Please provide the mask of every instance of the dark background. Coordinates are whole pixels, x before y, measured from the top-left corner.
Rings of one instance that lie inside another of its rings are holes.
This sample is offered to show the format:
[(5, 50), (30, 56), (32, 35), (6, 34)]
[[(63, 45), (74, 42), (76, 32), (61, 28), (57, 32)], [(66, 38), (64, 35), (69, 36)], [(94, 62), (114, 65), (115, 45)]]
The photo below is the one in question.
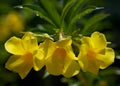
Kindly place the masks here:
[[(77, 79), (73, 77), (73, 78), (70, 83), (70, 80), (69, 79), (65, 79), (61, 76), (54, 76), (50, 75), (45, 78), (43, 78), (43, 76), (45, 72), (44, 68), (40, 71), (36, 72), (33, 70), (31, 70), (31, 71), (28, 75), (24, 80), (21, 80), (19, 76), (16, 74), (9, 71), (4, 68), (4, 63), (6, 62), (9, 55), (4, 49), (4, 42), (6, 41), (0, 41), (0, 61), (0, 86), (69, 86), (78, 86), (76, 85), (72, 85), (71, 82), (72, 82)], [(103, 29), (103, 33), (105, 33), (110, 41), (112, 42), (112, 46), (115, 51), (116, 55), (116, 57), (115, 62), (110, 66), (114, 69), (113, 70), (117, 71), (117, 74), (114, 74), (114, 73), (109, 76), (102, 77), (107, 80), (109, 78), (108, 82), (109, 84), (108, 86), (120, 86), (120, 51), (120, 0), (91, 0), (90, 3), (91, 4), (99, 6), (104, 6), (105, 8), (104, 7), (105, 12), (109, 13), (111, 15), (106, 20), (110, 22), (110, 26), (106, 29), (107, 28)], [(25, 4), (37, 3), (37, 0), (3, 0), (1, 1), (0, 2), (0, 16), (8, 14), (10, 11), (14, 10), (20, 12), (20, 10), (16, 9), (14, 9), (14, 6)], [(24, 17), (26, 18), (26, 22), (25, 27), (26, 27), (25, 31), (26, 31), (28, 27), (27, 26), (31, 27), (35, 27), (36, 25), (36, 23), (40, 23), (42, 22), (39, 17), (35, 16), (31, 16), (29, 13), (28, 17)], [(108, 85), (100, 85), (102, 86), (106, 86)], [(112, 82), (113, 79), (113, 84)], [(97, 86), (99, 85), (94, 85)], [(59, 1), (61, 0), (57, 0)], [(110, 35), (110, 39), (109, 37)]]

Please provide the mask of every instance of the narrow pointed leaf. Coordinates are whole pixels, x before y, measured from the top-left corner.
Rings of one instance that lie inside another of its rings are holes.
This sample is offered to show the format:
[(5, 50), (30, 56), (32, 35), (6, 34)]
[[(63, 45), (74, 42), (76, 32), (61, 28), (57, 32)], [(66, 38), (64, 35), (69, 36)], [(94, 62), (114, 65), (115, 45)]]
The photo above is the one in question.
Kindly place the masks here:
[(65, 17), (72, 6), (72, 4), (76, 1), (74, 0), (70, 0), (65, 6), (62, 11), (61, 18), (61, 22), (63, 22)]
[(58, 13), (54, 4), (54, 1), (52, 0), (40, 0), (41, 6), (42, 4), (44, 8), (47, 12), (51, 18), (54, 23), (55, 23), (57, 27), (60, 27), (60, 15)]
[(16, 8), (26, 9), (34, 13), (38, 16), (39, 16), (51, 24), (56, 27), (56, 26), (53, 21), (49, 18), (48, 14), (39, 6), (27, 4), (20, 6), (16, 6)]
[(86, 22), (84, 27), (82, 31), (82, 34), (85, 34), (83, 35), (87, 34), (88, 30), (92, 30), (92, 26), (96, 24), (97, 23), (98, 23), (104, 19), (109, 16), (109, 14), (101, 13), (97, 13), (99, 14), (95, 14), (94, 16), (89, 19), (87, 19), (87, 22)]
[(79, 19), (80, 19), (86, 15), (94, 11), (96, 9), (93, 7), (89, 7), (91, 8), (86, 9), (83, 11), (77, 14), (71, 21), (68, 26), (68, 32), (71, 33), (72, 31), (72, 29), (74, 25), (77, 21)]
[(85, 4), (86, 0), (77, 0), (75, 6), (74, 4), (72, 11), (71, 9), (71, 14), (70, 18), (74, 16), (75, 14), (76, 16), (76, 14), (84, 4)]

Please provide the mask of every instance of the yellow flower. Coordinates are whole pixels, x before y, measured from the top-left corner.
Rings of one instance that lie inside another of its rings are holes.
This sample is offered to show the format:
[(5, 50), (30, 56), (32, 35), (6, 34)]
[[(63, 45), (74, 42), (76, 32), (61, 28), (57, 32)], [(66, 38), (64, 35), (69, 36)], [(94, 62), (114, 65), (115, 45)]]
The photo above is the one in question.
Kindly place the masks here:
[(4, 26), (14, 33), (18, 32), (23, 31), (24, 27), (24, 22), (22, 17), (19, 13), (15, 12), (10, 12), (12, 13), (9, 13), (6, 17), (4, 21)]
[(20, 16), (20, 14), (16, 12), (11, 12), (6, 16), (1, 16), (0, 19), (0, 41), (5, 39), (9, 36), (10, 36), (11, 33), (17, 33), (23, 31), (24, 27), (24, 22), (22, 16)]
[[(50, 41), (52, 40), (47, 39), (42, 43), (40, 45), (40, 49), (37, 55), (39, 56), (36, 56), (41, 58), (39, 58), (39, 63), (35, 65), (39, 65), (36, 67), (40, 66), (41, 69), (41, 65), (45, 64), (47, 70), (50, 74), (55, 75), (64, 75), (66, 77), (71, 77), (79, 73), (79, 68), (80, 68), (78, 63), (76, 61), (77, 59), (74, 54), (72, 50), (71, 44), (72, 42), (73, 41), (69, 38), (65, 38), (65, 39), (55, 42)], [(43, 56), (42, 59), (40, 56)], [(43, 61), (44, 58), (44, 62), (40, 62)], [(38, 58), (37, 59), (36, 61), (38, 61)]]
[(78, 56), (78, 61), (80, 65), (82, 70), (84, 71), (88, 71), (93, 73), (96, 74), (98, 73), (99, 69), (100, 67), (100, 69), (104, 69), (114, 62), (114, 58), (115, 58), (113, 49), (112, 48), (108, 48), (107, 45), (107, 44), (104, 34), (98, 32), (94, 32), (91, 36), (92, 37), (84, 37), (81, 39), (82, 43), (80, 47), (80, 52)]
[(36, 68), (34, 64), (35, 64), (34, 62), (34, 58), (37, 56), (35, 56), (37, 51), (39, 47), (38, 48), (37, 38), (33, 36), (33, 34), (29, 32), (26, 32), (24, 36), (23, 35), (22, 39), (15, 37), (11, 37), (5, 44), (5, 48), (9, 53), (13, 54), (15, 54), (11, 56), (6, 63), (5, 67), (10, 70), (15, 72), (19, 74), (22, 79), (25, 78), (30, 71), (33, 67)]

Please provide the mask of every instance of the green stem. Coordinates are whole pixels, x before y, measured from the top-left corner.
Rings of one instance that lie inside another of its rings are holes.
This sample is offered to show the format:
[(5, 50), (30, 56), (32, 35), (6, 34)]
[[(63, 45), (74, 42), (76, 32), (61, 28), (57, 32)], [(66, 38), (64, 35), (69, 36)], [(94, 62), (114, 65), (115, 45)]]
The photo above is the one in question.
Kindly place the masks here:
[(59, 40), (62, 40), (63, 36), (62, 32), (60, 32), (59, 35)]

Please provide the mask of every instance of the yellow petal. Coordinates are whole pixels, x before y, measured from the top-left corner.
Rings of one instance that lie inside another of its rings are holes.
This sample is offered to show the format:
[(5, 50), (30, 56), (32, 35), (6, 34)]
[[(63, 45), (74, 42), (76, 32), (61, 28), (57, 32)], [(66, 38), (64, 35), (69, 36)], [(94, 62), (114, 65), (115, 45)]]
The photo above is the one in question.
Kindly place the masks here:
[(72, 40), (70, 38), (66, 38), (57, 42), (56, 43), (57, 46), (65, 49), (66, 52), (68, 56), (69, 57), (74, 60), (78, 60), (77, 59), (75, 56), (74, 52), (73, 52), (71, 44), (72, 44)]
[(101, 62), (100, 67), (102, 69), (104, 69), (113, 63), (115, 58), (114, 50), (111, 48), (106, 48), (105, 53), (105, 55), (99, 54), (97, 55), (97, 59)]
[(38, 71), (45, 65), (45, 54), (47, 54), (43, 51), (42, 47), (41, 50), (40, 48), (35, 56), (33, 61), (34, 67), (35, 70)]
[(81, 38), (82, 45), (85, 45), (87, 49), (88, 48), (93, 48), (94, 46), (92, 41), (90, 37), (85, 37)]
[(97, 74), (99, 70), (100, 63), (94, 58), (89, 59), (85, 56), (80, 57), (78, 58), (82, 58), (78, 60), (79, 64), (81, 68), (84, 72), (88, 71), (92, 73)]
[(72, 42), (72, 40), (68, 38), (61, 40), (57, 42), (51, 42), (46, 40), (47, 48), (46, 47), (47, 51), (46, 53), (49, 55), (47, 55), (46, 68), (49, 73), (55, 75), (60, 75), (65, 73), (65, 75), (69, 77), (70, 76), (77, 74), (76, 73), (73, 69), (73, 72), (71, 72), (71, 75), (70, 74), (69, 72), (68, 76), (65, 72), (65, 71), (68, 72), (67, 69), (70, 70), (69, 64), (70, 65), (71, 63), (70, 62), (74, 59), (76, 60), (77, 59), (74, 54), (72, 50), (71, 44)]
[(65, 38), (61, 40), (57, 42), (56, 42), (59, 47), (62, 47), (71, 46), (72, 42), (73, 41), (69, 38)]
[(46, 40), (38, 46), (40, 47), (38, 48), (43, 49), (44, 53), (44, 55), (45, 59), (46, 59), (52, 55), (56, 49), (57, 47), (54, 41), (53, 43), (50, 39), (46, 39)]
[[(81, 68), (84, 72), (87, 71), (91, 72), (95, 74), (99, 73), (98, 72), (100, 63), (96, 60), (98, 59), (95, 59), (95, 56), (97, 56), (93, 53), (89, 53), (92, 52), (92, 51), (93, 50), (89, 51), (91, 49), (88, 45), (84, 44), (83, 43), (80, 47), (80, 52), (78, 56), (78, 61)], [(94, 53), (94, 50), (93, 51)]]
[(80, 51), (78, 57), (78, 62), (81, 68), (84, 72), (87, 70), (87, 66), (88, 64), (86, 55), (88, 50), (88, 46), (85, 45), (87, 44), (82, 44), (80, 47)]
[(54, 75), (58, 75), (62, 74), (63, 65), (62, 65), (58, 62), (57, 61), (53, 63), (53, 61), (49, 59), (48, 60), (46, 64), (46, 69), (50, 74)]
[(34, 63), (34, 69), (37, 71), (41, 69), (45, 64), (45, 60), (52, 55), (56, 48), (56, 47), (55, 43), (50, 40), (51, 39), (47, 39), (42, 43), (40, 43), (39, 48), (36, 55), (35, 54)]
[(98, 61), (94, 58), (89, 60), (88, 59), (87, 71), (88, 71), (94, 74), (98, 74), (100, 65), (100, 62)]
[(16, 37), (11, 37), (5, 44), (5, 49), (10, 53), (17, 55), (23, 55), (25, 52), (24, 48), (23, 48), (21, 39), (20, 39)]
[(73, 60), (69, 63), (68, 62), (65, 64), (69, 64), (67, 68), (66, 71), (62, 74), (66, 77), (69, 78), (78, 74), (80, 70), (80, 66), (79, 65), (76, 61)]
[(107, 44), (106, 39), (104, 35), (104, 34), (98, 32), (94, 32), (91, 36), (91, 39), (94, 44), (94, 47), (99, 50), (104, 49), (105, 48)]
[(32, 52), (38, 49), (38, 45), (37, 38), (33, 36), (33, 34), (29, 32), (26, 32), (24, 36), (22, 38), (23, 45), (26, 51), (31, 51)]
[(81, 69), (85, 72), (87, 71), (87, 67), (88, 63), (87, 64), (87, 59), (83, 57), (84, 58), (78, 59), (78, 62)]
[(73, 51), (71, 46), (68, 46), (64, 48), (66, 52), (67, 56), (68, 57), (73, 60), (78, 60), (78, 59), (75, 55)]
[(59, 48), (57, 49), (56, 49), (52, 56), (48, 58), (47, 63), (46, 61), (46, 66), (47, 70), (50, 74), (57, 75), (59, 75), (63, 73), (64, 66), (67, 58), (66, 57), (66, 52), (63, 48)]
[(22, 16), (19, 16), (21, 15), (15, 12), (12, 12), (8, 14), (5, 21), (5, 26), (7, 26), (7, 28), (11, 30), (13, 32), (19, 32), (23, 30), (24, 29), (23, 20)]
[(10, 70), (19, 74), (22, 79), (24, 79), (28, 74), (32, 68), (33, 66), (32, 62), (31, 55), (30, 56), (28, 55), (22, 56), (18, 56), (14, 55), (10, 57), (6, 63), (5, 67)]

